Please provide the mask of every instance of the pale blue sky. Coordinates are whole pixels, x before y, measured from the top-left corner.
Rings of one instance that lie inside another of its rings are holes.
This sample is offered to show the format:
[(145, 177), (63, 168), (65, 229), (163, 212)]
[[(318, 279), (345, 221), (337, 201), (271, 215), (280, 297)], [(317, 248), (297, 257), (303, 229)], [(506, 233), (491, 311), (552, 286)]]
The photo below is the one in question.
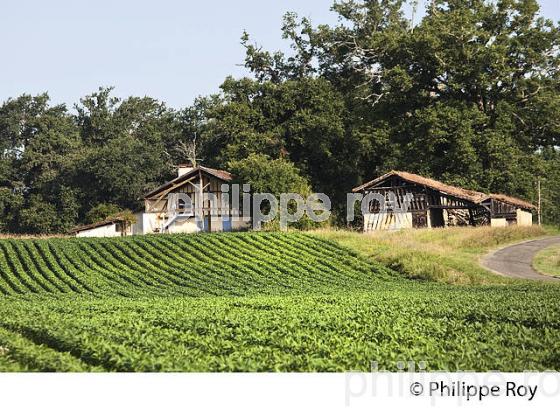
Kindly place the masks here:
[[(36, 94), (47, 90), (54, 102), (71, 104), (102, 85), (116, 87), (115, 94), (122, 97), (130, 95), (148, 95), (167, 102), (170, 107), (179, 108), (189, 105), (196, 96), (216, 92), (226, 76), (230, 74), (240, 78), (246, 71), (237, 65), (243, 62), (244, 53), (239, 40), (244, 28), (267, 49), (286, 49), (289, 44), (281, 39), (280, 28), (282, 15), (289, 10), (311, 18), (314, 23), (336, 23), (336, 16), (329, 11), (333, 0), (288, 0), (278, 1), (238, 0), (234, 1), (124, 0), (20, 0), (3, 2), (0, 8), (0, 30), (1, 46), (0, 75), (2, 82), (0, 89), (0, 101), (26, 93)], [(560, 0), (540, 0), (545, 16), (556, 21), (560, 20)]]

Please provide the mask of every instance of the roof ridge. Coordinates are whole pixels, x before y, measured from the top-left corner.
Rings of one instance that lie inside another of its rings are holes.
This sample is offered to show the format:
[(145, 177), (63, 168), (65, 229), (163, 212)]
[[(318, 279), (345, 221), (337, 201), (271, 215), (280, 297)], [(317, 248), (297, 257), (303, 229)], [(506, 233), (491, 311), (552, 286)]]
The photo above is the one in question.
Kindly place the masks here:
[(454, 186), (431, 178), (405, 171), (392, 170), (379, 177), (363, 184), (353, 189), (352, 192), (358, 192), (383, 181), (392, 176), (397, 176), (409, 182), (430, 187), (431, 188), (469, 201), (478, 204), (486, 200), (491, 198), (522, 207), (533, 209), (536, 207), (529, 202), (521, 199), (503, 194), (486, 193), (475, 190)]
[(391, 170), (391, 171), (381, 176), (358, 187), (353, 189), (353, 192), (357, 192), (383, 181), (392, 176), (397, 176), (409, 182), (426, 186), (453, 196), (478, 204), (488, 198), (487, 194), (477, 191), (454, 186), (431, 178), (405, 171)]
[(70, 232), (73, 233), (95, 228), (110, 224), (117, 222), (121, 222), (125, 221), (124, 216), (125, 211), (122, 211), (115, 214), (109, 216), (102, 220), (88, 224), (78, 226), (72, 229)]

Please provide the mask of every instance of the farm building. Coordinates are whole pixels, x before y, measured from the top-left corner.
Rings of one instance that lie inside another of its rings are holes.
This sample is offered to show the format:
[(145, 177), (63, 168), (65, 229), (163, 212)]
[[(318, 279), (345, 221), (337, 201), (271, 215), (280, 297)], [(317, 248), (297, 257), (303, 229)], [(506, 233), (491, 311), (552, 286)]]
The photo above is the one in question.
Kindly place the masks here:
[[(234, 195), (231, 188), (232, 176), (229, 172), (200, 166), (181, 165), (178, 170), (178, 177), (148, 193), (145, 197), (145, 210), (134, 227), (135, 231), (142, 234), (155, 233), (180, 233), (232, 231), (246, 229), (250, 226), (250, 209), (244, 216), (240, 206), (235, 205), (233, 199)], [(224, 201), (225, 192), (229, 195), (229, 200)]]
[(131, 235), (133, 232), (132, 225), (121, 215), (116, 215), (102, 221), (95, 223), (75, 228), (70, 232), (77, 237), (118, 237)]
[[(363, 214), (364, 231), (386, 230), (408, 228), (420, 228), (477, 225), (505, 226), (515, 224), (523, 226), (532, 225), (532, 211), (537, 208), (530, 203), (520, 199), (500, 194), (487, 194), (448, 185), (438, 181), (407, 172), (397, 171), (392, 171), (380, 177), (353, 189), (353, 193), (371, 194), (378, 198), (385, 198), (385, 210), (378, 201), (372, 200), (369, 204), (369, 211)], [(395, 208), (400, 208), (403, 212), (395, 212)], [(407, 201), (408, 194), (408, 206), (403, 206)]]
[[(245, 216), (240, 207), (233, 202), (232, 176), (229, 172), (200, 166), (181, 165), (178, 169), (178, 177), (151, 191), (144, 198), (144, 211), (135, 214), (136, 222), (128, 225), (120, 221), (118, 217), (94, 224), (76, 228), (73, 233), (81, 237), (107, 237), (164, 233), (185, 233), (230, 231), (247, 229), (250, 225), (250, 209)], [(228, 194), (229, 198), (225, 200), (223, 190)]]

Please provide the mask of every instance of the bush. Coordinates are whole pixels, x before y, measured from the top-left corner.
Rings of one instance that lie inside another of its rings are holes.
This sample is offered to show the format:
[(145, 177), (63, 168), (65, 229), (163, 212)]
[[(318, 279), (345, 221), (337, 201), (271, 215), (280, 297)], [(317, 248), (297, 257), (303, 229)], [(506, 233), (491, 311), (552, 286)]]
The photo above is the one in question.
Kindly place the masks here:
[(114, 204), (108, 203), (102, 203), (92, 208), (86, 215), (86, 223), (90, 224), (98, 222), (103, 221), (112, 215), (122, 212), (122, 209), (118, 206)]

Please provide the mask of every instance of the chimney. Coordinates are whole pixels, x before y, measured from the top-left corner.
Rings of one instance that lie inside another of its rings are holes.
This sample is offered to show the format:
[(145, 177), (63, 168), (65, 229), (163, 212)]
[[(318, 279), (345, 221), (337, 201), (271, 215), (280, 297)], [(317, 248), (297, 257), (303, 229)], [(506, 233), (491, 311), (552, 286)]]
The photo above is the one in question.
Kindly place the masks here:
[(182, 164), (178, 165), (178, 177), (180, 177), (186, 174), (194, 169), (192, 163), (185, 163), (187, 164)]

